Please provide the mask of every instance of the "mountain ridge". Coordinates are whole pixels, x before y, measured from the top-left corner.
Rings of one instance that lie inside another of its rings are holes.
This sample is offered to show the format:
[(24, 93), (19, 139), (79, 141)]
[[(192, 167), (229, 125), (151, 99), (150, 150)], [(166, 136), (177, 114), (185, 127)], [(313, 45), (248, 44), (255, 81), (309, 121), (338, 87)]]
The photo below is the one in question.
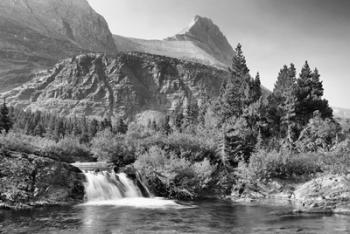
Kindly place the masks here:
[(222, 81), (230, 76), (228, 72), (198, 63), (162, 56), (135, 52), (133, 53), (123, 53), (113, 56), (108, 56), (101, 54), (84, 54), (63, 60), (48, 70), (37, 74), (33, 79), (22, 86), (3, 94), (10, 105), (27, 109), (54, 112), (66, 116), (83, 116), (99, 118), (116, 118), (120, 116), (128, 118), (133, 118), (141, 112), (150, 110), (162, 113), (185, 108), (186, 103), (193, 102), (200, 104), (218, 95)]
[(148, 53), (193, 61), (216, 67), (222, 69), (226, 69), (231, 65), (231, 61), (233, 54), (233, 49), (227, 39), (216, 24), (215, 25), (211, 19), (196, 15), (189, 26), (174, 36), (168, 37), (163, 40), (149, 40), (134, 38), (130, 38), (118, 35), (113, 35), (116, 46), (122, 51), (127, 52), (141, 52)]
[(100, 52), (114, 52), (116, 48), (107, 24), (103, 17), (99, 15), (91, 8), (86, 0), (1, 0), (0, 6), (0, 92), (9, 90), (30, 80), (32, 76), (31, 73), (40, 70), (45, 69), (55, 64), (58, 60), (82, 53), (91, 51)]

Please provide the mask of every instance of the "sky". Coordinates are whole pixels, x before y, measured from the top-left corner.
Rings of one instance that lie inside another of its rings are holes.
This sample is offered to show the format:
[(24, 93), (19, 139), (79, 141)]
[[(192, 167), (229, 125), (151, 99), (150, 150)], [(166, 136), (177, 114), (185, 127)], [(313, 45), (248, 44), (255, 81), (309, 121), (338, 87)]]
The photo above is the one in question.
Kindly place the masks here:
[(252, 75), (259, 72), (264, 86), (272, 90), (279, 71), (286, 64), (294, 63), (299, 72), (306, 59), (312, 68), (317, 67), (320, 72), (325, 91), (325, 96), (329, 101), (331, 105), (337, 107), (350, 108), (350, 56), (350, 0), (344, 0), (88, 0), (91, 6), (106, 19), (113, 34), (131, 37), (149, 39), (162, 39), (174, 35), (187, 26), (196, 15), (204, 16), (212, 19), (226, 36), (233, 47), (241, 43)]

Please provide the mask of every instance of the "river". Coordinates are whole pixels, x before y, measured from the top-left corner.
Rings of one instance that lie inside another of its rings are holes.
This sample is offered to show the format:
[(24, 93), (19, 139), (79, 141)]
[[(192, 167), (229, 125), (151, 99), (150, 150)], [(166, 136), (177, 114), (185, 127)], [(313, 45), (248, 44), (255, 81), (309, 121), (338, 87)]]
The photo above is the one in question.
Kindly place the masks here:
[(68, 207), (42, 208), (20, 211), (0, 210), (0, 233), (28, 233), (32, 234), (39, 233), (74, 233), (91, 234), (148, 233), (216, 233), (221, 234), (230, 233), (313, 233), (317, 234), (350, 233), (350, 216), (340, 215), (298, 214), (292, 213), (292, 205), (279, 201), (267, 201), (256, 204), (250, 204), (242, 205), (229, 201), (208, 200), (199, 202), (180, 202), (154, 197), (139, 178), (137, 183), (123, 173), (116, 174), (112, 172), (85, 172), (86, 182), (85, 181), (86, 202), (82, 204)]
[(284, 206), (258, 205), (239, 205), (232, 202), (218, 201), (205, 201), (175, 205), (171, 202), (165, 203), (161, 200), (158, 206), (156, 199), (148, 203), (141, 200), (139, 205), (132, 206), (130, 200), (127, 206), (115, 204), (95, 204), (56, 208), (43, 208), (24, 211), (0, 211), (0, 233), (81, 233), (85, 234), (110, 233), (223, 233), (323, 233), (331, 234), (336, 233), (350, 233), (350, 216), (336, 215), (313, 215), (288, 213), (288, 207)]

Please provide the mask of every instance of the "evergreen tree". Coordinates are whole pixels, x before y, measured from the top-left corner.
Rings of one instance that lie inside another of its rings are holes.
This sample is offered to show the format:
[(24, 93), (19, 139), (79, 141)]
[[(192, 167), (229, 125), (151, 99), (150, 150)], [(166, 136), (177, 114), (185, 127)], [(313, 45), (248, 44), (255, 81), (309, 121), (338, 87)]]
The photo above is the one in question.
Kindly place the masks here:
[(81, 125), (76, 116), (75, 116), (72, 122), (73, 122), (73, 127), (72, 132), (74, 136), (80, 136), (82, 134), (82, 130)]
[(179, 111), (175, 116), (175, 128), (180, 132), (182, 132), (182, 128), (184, 124), (184, 116), (182, 112), (183, 111)]
[(98, 131), (98, 126), (99, 128), (98, 121), (95, 119), (94, 119), (90, 122), (89, 127), (89, 133), (90, 137), (95, 137)]
[(158, 131), (158, 126), (156, 120), (153, 120), (152, 123), (152, 130), (157, 131)]
[(50, 137), (56, 138), (55, 137), (55, 135), (56, 121), (57, 123), (56, 119), (56, 115), (52, 114), (49, 117), (47, 129), (47, 131), (46, 131), (49, 136)]
[(194, 102), (190, 102), (187, 106), (185, 110), (184, 118), (183, 123), (184, 127), (194, 126), (197, 124), (199, 113), (199, 108), (197, 103), (196, 101)]
[(271, 134), (278, 138), (284, 138), (288, 136), (290, 141), (294, 135), (293, 131), (295, 123), (295, 115), (296, 99), (295, 95), (296, 83), (296, 73), (295, 68), (292, 63), (289, 68), (285, 64), (280, 71), (272, 94), (268, 100), (269, 104), (268, 106), (269, 118)]
[(45, 129), (41, 123), (40, 123), (35, 127), (34, 131), (34, 135), (37, 136), (44, 137), (45, 133), (46, 133)]
[(290, 92), (286, 94), (286, 98), (284, 101), (282, 105), (282, 109), (281, 124), (282, 136), (287, 138), (287, 141), (290, 146), (292, 145), (294, 141), (296, 136), (295, 132), (296, 122), (296, 115), (295, 111), (296, 105), (296, 99), (294, 95)]
[(9, 110), (6, 104), (5, 99), (3, 103), (3, 104), (0, 108), (0, 132), (3, 131), (5, 131), (7, 134), (11, 128), (12, 128), (13, 124), (10, 118), (9, 114)]
[(322, 98), (324, 92), (323, 87), (318, 70), (316, 69), (312, 72), (307, 60), (301, 71), (299, 79), (297, 81), (296, 96), (297, 100), (296, 111), (298, 122), (301, 127), (306, 125), (311, 118), (313, 117), (313, 113), (318, 110), (323, 118), (332, 118), (333, 116), (332, 109), (328, 106), (328, 101)]
[(220, 122), (223, 123), (229, 119), (233, 117), (237, 117), (241, 115), (244, 108), (251, 103), (252, 98), (250, 97), (251, 91), (251, 78), (249, 74), (249, 70), (246, 64), (246, 60), (243, 54), (241, 45), (239, 43), (238, 45), (234, 52), (235, 52), (232, 60), (231, 77), (230, 79), (224, 82), (221, 89), (221, 93), (218, 99), (216, 106), (216, 110), (221, 120)]
[(258, 72), (255, 78), (251, 80), (250, 93), (250, 99), (252, 99), (248, 102), (253, 103), (259, 100), (262, 95), (261, 86), (260, 75)]
[(170, 117), (171, 116), (167, 115), (164, 120), (162, 126), (162, 131), (165, 135), (169, 135), (171, 132), (170, 119)]
[(122, 134), (126, 134), (128, 129), (128, 125), (126, 124), (125, 123), (123, 119), (121, 118), (119, 118), (116, 125), (116, 132)]
[(54, 131), (54, 137), (56, 140), (57, 142), (60, 139), (64, 138), (65, 134), (64, 127), (64, 123), (63, 119), (59, 118), (57, 122), (56, 120), (56, 123)]
[(284, 93), (289, 90), (295, 88), (296, 80), (296, 71), (294, 65), (295, 64), (291, 64), (289, 68), (285, 64), (283, 67), (280, 71), (278, 75), (277, 81), (276, 81), (273, 92), (275, 96), (280, 98), (283, 97), (284, 97)]
[(234, 52), (234, 55), (232, 61), (232, 66), (231, 68), (233, 76), (238, 77), (244, 77), (248, 75), (249, 74), (249, 70), (246, 64), (246, 60), (244, 55), (243, 54), (242, 47), (240, 43), (239, 43), (236, 48)]

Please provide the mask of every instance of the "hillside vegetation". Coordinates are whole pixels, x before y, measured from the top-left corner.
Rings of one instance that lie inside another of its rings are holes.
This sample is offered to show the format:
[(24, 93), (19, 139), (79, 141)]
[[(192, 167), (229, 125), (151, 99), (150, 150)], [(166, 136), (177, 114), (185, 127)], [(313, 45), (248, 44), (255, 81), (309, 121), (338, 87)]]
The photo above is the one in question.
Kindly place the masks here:
[(350, 163), (348, 155), (350, 142), (349, 135), (333, 117), (332, 110), (323, 96), (323, 87), (318, 69), (312, 69), (306, 61), (299, 74), (293, 64), (283, 67), (280, 71), (273, 91), (267, 98), (262, 96), (262, 92), (259, 73), (253, 78), (250, 74), (240, 45), (238, 45), (233, 56), (230, 77), (223, 82), (218, 96), (200, 103), (195, 99), (187, 101), (182, 108), (170, 110), (161, 120), (154, 119), (142, 124), (120, 117), (115, 120), (74, 117), (65, 117), (52, 113), (23, 111), (19, 108), (8, 107), (3, 103), (0, 114), (0, 128), (3, 132), (0, 138), (1, 151), (10, 151), (14, 150), (39, 154), (45, 157), (53, 157), (66, 162), (94, 160), (112, 162), (118, 171), (126, 166), (133, 166), (144, 175), (151, 189), (158, 195), (181, 199), (196, 199), (206, 196), (225, 196), (236, 192), (240, 196), (258, 183), (268, 183), (273, 180), (304, 180), (331, 173), (347, 174)]

